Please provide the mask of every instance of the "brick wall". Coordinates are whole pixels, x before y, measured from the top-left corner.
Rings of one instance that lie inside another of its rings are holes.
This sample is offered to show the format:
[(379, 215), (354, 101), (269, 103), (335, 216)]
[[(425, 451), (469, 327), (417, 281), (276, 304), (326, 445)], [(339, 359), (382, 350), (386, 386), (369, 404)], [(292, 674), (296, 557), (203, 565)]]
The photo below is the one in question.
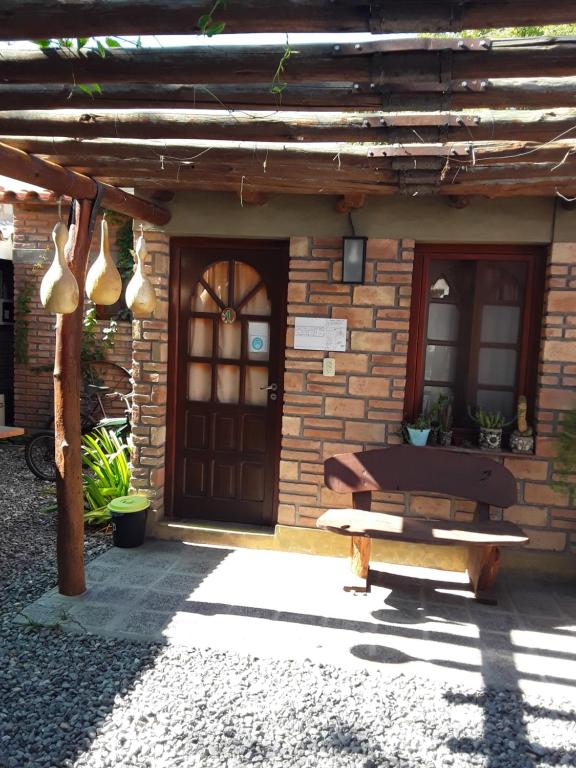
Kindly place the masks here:
[[(14, 364), (14, 399), (15, 407), (14, 420), (16, 424), (31, 430), (45, 427), (52, 417), (53, 405), (52, 369), (54, 357), (55, 333), (55, 317), (44, 310), (40, 302), (39, 294), (41, 280), (53, 257), (52, 230), (57, 219), (57, 209), (55, 205), (21, 204), (14, 206), (14, 290), (15, 302), (28, 283), (31, 288), (31, 298), (29, 312), (26, 318), (28, 326), (27, 337), (27, 362)], [(113, 348), (107, 352), (106, 358), (130, 369), (132, 355), (131, 324), (122, 321), (119, 325)], [(91, 258), (95, 257), (99, 250), (99, 220), (95, 229)], [(111, 226), (110, 240), (113, 249), (115, 238), (115, 227)], [(100, 330), (108, 324), (105, 320), (99, 323)], [(67, 211), (63, 211), (63, 218), (67, 220)]]
[[(293, 238), (291, 249), (283, 434), (280, 473), (280, 500), (278, 522), (287, 525), (311, 526), (326, 507), (351, 505), (351, 498), (331, 492), (323, 486), (323, 460), (336, 453), (363, 450), (398, 443), (403, 410), (414, 242), (410, 241), (370, 240), (368, 244), (365, 285), (353, 286), (341, 284), (341, 240)], [(522, 524), (531, 537), (531, 548), (560, 551), (576, 547), (576, 511), (568, 506), (566, 495), (551, 489), (555, 440), (565, 409), (576, 406), (576, 244), (556, 244), (551, 251), (547, 274), (536, 427), (538, 435), (536, 456), (522, 457), (510, 455), (495, 457), (514, 473), (518, 481), (518, 504), (503, 513), (506, 519)], [(293, 349), (293, 320), (299, 314), (348, 319), (348, 352), (331, 354), (336, 360), (336, 376), (331, 378), (321, 375), (324, 353)], [(392, 494), (375, 494), (373, 510), (466, 520), (472, 517), (474, 504), (435, 496)], [(502, 518), (502, 510), (491, 510), (494, 518)]]
[(134, 320), (132, 326), (134, 343), (133, 359), (134, 403), (132, 421), (133, 450), (132, 457), (132, 488), (147, 495), (151, 501), (153, 514), (157, 520), (163, 515), (164, 493), (166, 430), (168, 337), (169, 237), (162, 232), (146, 231), (145, 238), (148, 254), (145, 269), (155, 288), (157, 302), (153, 317), (148, 319)]
[[(372, 240), (368, 242), (365, 284), (357, 286), (341, 284), (341, 239), (292, 238), (291, 243), (285, 385), (278, 522), (285, 525), (312, 526), (325, 508), (350, 504), (352, 499), (331, 493), (323, 484), (323, 461), (334, 453), (367, 449), (399, 443), (404, 402), (414, 242), (406, 240)], [(493, 459), (504, 463), (518, 478), (518, 504), (505, 512), (505, 518), (519, 523), (530, 533), (532, 549), (562, 552), (576, 547), (576, 512), (567, 506), (566, 496), (551, 489), (555, 440), (564, 411), (573, 405), (576, 369), (576, 244), (556, 244), (551, 252), (546, 288), (536, 427), (538, 434), (535, 456), (499, 455)], [(158, 291), (159, 303), (153, 319), (134, 322), (135, 407), (134, 412), (134, 487), (150, 495), (158, 520), (163, 508), (165, 444), (166, 432), (169, 238), (160, 232), (146, 232), (149, 254), (147, 269)], [(322, 352), (294, 350), (293, 343), (294, 317), (310, 315), (348, 319), (348, 351), (330, 354), (336, 359), (336, 376), (322, 376)], [(421, 495), (375, 494), (374, 510), (464, 520), (471, 519), (474, 506), (471, 502)], [(494, 518), (502, 517), (502, 510), (492, 509)]]

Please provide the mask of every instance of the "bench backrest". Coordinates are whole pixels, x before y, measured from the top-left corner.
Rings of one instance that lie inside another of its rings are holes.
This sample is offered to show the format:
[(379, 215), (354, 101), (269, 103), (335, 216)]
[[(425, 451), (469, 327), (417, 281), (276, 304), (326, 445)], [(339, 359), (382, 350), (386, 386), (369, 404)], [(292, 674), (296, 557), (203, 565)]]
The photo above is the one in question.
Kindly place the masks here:
[(355, 507), (369, 509), (370, 493), (374, 491), (410, 492), (419, 491), (472, 500), (478, 503), (480, 517), (487, 517), (488, 505), (505, 508), (515, 504), (517, 499), (517, 489), (515, 477), (501, 464), (487, 457), (437, 448), (429, 449), (405, 445), (383, 449), (336, 455), (324, 461), (325, 483), (328, 488), (339, 493), (354, 493)]

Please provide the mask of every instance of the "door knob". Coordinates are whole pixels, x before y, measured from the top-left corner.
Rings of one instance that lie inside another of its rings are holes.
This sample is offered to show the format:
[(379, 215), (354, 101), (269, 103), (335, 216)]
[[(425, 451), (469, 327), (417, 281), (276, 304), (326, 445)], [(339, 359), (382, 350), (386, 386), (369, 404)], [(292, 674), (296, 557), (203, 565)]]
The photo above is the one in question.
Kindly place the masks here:
[(275, 392), (278, 390), (278, 385), (275, 383), (273, 383), (267, 386), (260, 387), (261, 390), (265, 390)]

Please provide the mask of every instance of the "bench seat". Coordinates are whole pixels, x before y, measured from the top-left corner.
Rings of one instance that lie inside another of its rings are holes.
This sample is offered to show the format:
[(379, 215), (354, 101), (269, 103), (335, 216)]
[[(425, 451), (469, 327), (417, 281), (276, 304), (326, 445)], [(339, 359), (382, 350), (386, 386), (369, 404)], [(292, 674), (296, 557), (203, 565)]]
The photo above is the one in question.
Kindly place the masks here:
[(432, 520), (343, 508), (341, 509), (330, 509), (317, 520), (317, 527), (337, 533), (352, 536), (365, 536), (376, 539), (397, 540), (415, 543), (436, 544), (447, 544), (469, 546), (482, 546), (489, 545), (501, 547), (524, 545), (530, 540), (519, 527), (513, 523), (497, 521), (470, 523), (448, 520)]
[[(491, 519), (490, 507), (504, 509), (516, 503), (517, 493), (516, 480), (507, 468), (487, 456), (467, 455), (442, 449), (401, 445), (383, 449), (336, 455), (327, 459), (324, 464), (326, 486), (333, 492), (351, 494), (354, 508), (330, 509), (317, 520), (317, 528), (348, 536), (351, 542), (351, 584), (344, 588), (365, 591), (370, 589), (370, 556), (372, 539), (394, 540), (420, 544), (459, 545), (467, 548), (467, 571), (474, 594), (479, 599), (493, 601), (490, 593), (495, 583), (500, 561), (500, 547), (524, 546), (530, 540), (516, 524)], [(476, 506), (472, 521), (439, 520), (371, 512), (372, 495), (374, 491), (400, 493), (425, 492), (475, 501)]]

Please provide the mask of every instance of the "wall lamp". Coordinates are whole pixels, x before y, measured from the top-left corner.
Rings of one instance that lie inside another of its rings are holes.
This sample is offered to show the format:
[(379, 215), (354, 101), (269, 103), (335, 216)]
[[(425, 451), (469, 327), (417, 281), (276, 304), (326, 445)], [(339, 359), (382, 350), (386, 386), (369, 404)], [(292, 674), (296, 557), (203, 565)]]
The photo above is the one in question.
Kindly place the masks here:
[(364, 283), (367, 237), (343, 237), (343, 256), (342, 279), (343, 283), (359, 284)]

